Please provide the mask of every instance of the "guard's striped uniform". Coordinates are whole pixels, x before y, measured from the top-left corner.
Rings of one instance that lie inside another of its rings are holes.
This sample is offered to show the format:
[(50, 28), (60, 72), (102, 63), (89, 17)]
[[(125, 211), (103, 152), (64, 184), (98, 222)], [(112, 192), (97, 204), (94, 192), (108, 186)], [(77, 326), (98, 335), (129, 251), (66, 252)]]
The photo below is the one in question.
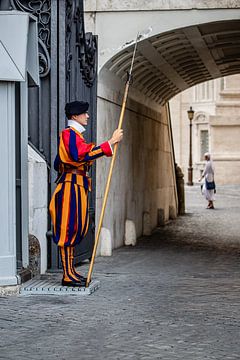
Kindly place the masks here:
[(88, 191), (91, 191), (91, 180), (86, 174), (94, 160), (104, 155), (108, 156), (112, 156), (112, 149), (108, 142), (105, 142), (98, 147), (91, 143), (87, 144), (81, 133), (75, 129), (70, 127), (62, 131), (60, 138), (58, 152), (55, 162), (55, 170), (59, 171), (58, 184), (52, 197), (49, 208), (53, 226), (53, 240), (59, 247), (74, 246), (80, 242), (85, 235), (88, 229), (89, 218), (88, 209)]

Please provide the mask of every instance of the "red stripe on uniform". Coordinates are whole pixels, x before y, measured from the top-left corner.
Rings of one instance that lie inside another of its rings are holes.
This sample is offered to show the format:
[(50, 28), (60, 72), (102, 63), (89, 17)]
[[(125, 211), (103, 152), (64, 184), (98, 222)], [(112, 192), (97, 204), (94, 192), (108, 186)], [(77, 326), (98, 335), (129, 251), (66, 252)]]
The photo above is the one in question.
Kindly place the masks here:
[(95, 146), (91, 143), (87, 144), (84, 139), (82, 139), (77, 133), (76, 136), (76, 144), (78, 151), (78, 155), (80, 159), (84, 158), (84, 156)]
[(62, 138), (64, 146), (68, 154), (70, 153), (69, 150), (70, 133), (69, 129), (66, 129), (62, 131)]

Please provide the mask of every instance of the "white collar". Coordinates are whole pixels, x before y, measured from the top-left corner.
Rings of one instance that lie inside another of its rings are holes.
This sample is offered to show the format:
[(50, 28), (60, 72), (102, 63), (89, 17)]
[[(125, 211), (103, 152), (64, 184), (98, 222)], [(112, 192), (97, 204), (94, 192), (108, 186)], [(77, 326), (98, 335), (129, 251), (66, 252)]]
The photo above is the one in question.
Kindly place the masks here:
[(86, 130), (83, 126), (76, 121), (74, 120), (68, 120), (68, 126), (72, 127), (73, 128), (79, 132), (82, 133)]

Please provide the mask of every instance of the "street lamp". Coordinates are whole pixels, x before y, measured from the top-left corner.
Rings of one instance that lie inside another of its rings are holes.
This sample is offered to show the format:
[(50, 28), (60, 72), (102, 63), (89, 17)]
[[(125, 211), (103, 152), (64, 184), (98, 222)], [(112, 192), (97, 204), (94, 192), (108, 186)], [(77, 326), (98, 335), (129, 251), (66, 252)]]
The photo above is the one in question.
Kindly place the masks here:
[(194, 116), (194, 111), (190, 105), (190, 109), (187, 111), (189, 120), (190, 122), (190, 131), (189, 148), (189, 159), (188, 176), (188, 180), (187, 185), (192, 186), (193, 184), (193, 175), (192, 158), (192, 120)]

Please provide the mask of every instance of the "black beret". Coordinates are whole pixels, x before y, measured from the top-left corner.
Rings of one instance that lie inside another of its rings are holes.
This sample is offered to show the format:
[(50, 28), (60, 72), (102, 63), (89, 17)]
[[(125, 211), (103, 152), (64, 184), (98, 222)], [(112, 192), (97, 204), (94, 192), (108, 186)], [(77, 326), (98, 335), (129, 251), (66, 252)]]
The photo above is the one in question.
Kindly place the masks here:
[(72, 101), (74, 102), (70, 102), (65, 105), (65, 111), (66, 115), (79, 115), (87, 112), (88, 108), (89, 108), (89, 104), (88, 102), (80, 101)]

